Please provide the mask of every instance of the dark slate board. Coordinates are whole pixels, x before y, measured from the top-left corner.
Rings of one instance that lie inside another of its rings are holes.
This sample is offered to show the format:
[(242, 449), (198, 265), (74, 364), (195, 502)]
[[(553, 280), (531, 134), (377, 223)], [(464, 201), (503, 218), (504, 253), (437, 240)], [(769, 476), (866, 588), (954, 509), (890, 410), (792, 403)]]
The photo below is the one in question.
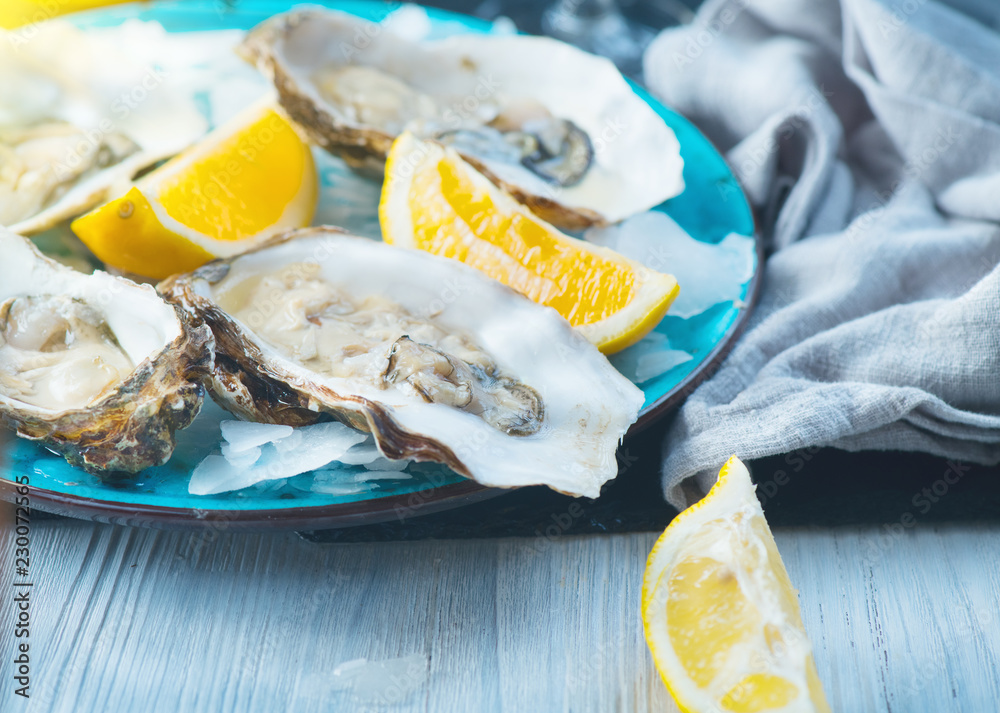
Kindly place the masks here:
[[(983, 521), (1000, 521), (1000, 467), (953, 461), (918, 453), (882, 452), (849, 453), (841, 450), (815, 448), (749, 462), (768, 521), (774, 527), (874, 524), (893, 532), (931, 523)], [(663, 530), (677, 512), (664, 501), (659, 480), (663, 426), (628, 440), (619, 452), (620, 476), (605, 487), (599, 500), (569, 498), (542, 487), (525, 488), (457, 510), (367, 526), (300, 534), (315, 542), (345, 542), (512, 537), (533, 537), (543, 548), (548, 538), (564, 535)]]

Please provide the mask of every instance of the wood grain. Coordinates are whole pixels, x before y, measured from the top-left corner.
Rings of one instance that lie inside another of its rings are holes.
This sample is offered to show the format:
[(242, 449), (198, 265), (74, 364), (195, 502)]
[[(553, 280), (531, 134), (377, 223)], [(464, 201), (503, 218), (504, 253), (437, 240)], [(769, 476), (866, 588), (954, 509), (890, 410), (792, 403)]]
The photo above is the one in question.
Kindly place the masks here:
[[(253, 713), (286, 710), (304, 713), (334, 711), (675, 711), (654, 669), (642, 636), (637, 603), (645, 557), (656, 536), (648, 534), (572, 538), (339, 545), (314, 545), (291, 535), (243, 535), (209, 530), (197, 533), (163, 532), (63, 521), (33, 524), (32, 697), (28, 703), (12, 695), (9, 667), (13, 628), (10, 566), (0, 574), (0, 641), (4, 642), (0, 703), (2, 711), (197, 711)], [(921, 528), (894, 537), (876, 528), (778, 531), (777, 541), (799, 592), (820, 672), (836, 711), (993, 711), (1000, 696), (1000, 578), (994, 554), (1000, 549), (1000, 527)], [(333, 673), (339, 664), (355, 659), (384, 660), (418, 653), (427, 664), (388, 684), (378, 697), (345, 690)], [(6, 565), (11, 538), (0, 535)]]

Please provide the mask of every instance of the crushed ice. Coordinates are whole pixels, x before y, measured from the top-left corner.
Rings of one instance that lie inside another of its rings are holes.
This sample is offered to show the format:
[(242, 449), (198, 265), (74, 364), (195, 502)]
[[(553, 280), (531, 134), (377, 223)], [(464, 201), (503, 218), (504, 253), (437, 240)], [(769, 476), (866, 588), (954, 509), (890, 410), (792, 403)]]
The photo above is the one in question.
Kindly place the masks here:
[[(659, 211), (647, 211), (613, 226), (588, 229), (584, 235), (586, 240), (612, 249), (652, 269), (673, 274), (680, 285), (680, 293), (668, 312), (668, 316), (688, 319), (701, 314), (715, 305), (728, 302), (740, 307), (743, 287), (753, 274), (755, 263), (755, 243), (754, 238), (732, 233), (717, 244), (701, 242), (692, 237), (668, 215)], [(619, 371), (636, 384), (648, 382), (693, 359), (694, 355), (672, 347), (667, 334), (656, 329), (635, 345), (612, 356), (610, 360)]]
[(685, 351), (671, 348), (667, 335), (657, 331), (653, 331), (637, 344), (610, 357), (611, 362), (619, 372), (637, 384), (645, 383), (670, 370), (693, 359), (692, 355)]
[(256, 448), (265, 444), (274, 442), (292, 435), (294, 430), (291, 426), (230, 420), (220, 422), (222, 435), (232, 453), (239, 453)]
[(371, 492), (379, 480), (405, 480), (411, 477), (405, 470), (411, 461), (390, 460), (381, 454), (370, 435), (354, 430), (339, 422), (320, 423), (295, 429), (291, 427), (227, 420), (219, 424), (224, 441), (220, 445), (221, 454), (210, 454), (195, 467), (189, 485), (189, 492), (198, 495), (218, 494), (252, 487), (268, 490), (283, 486), (287, 482), (295, 489), (342, 496)]
[(667, 214), (657, 211), (649, 211), (630, 218), (619, 225), (588, 230), (584, 235), (587, 240), (610, 248), (655, 270), (674, 274), (682, 288), (668, 314), (683, 318), (693, 317), (722, 302), (739, 303), (744, 284), (753, 276), (755, 260), (755, 243), (752, 237), (731, 233), (716, 245), (695, 240)]

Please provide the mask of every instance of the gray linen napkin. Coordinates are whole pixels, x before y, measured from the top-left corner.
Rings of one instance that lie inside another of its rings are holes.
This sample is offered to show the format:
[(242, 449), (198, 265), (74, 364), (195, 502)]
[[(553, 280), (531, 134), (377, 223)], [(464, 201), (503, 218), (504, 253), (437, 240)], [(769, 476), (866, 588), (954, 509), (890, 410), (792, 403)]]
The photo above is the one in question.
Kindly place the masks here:
[[(669, 502), (682, 508), (710, 488), (721, 463), (732, 453), (751, 459), (823, 444), (849, 450), (886, 449), (916, 450), (983, 463), (1000, 462), (1000, 144), (1000, 34), (933, 0), (708, 0), (692, 25), (662, 32), (645, 55), (645, 79), (654, 93), (694, 121), (724, 152), (757, 211), (770, 249), (761, 298), (747, 331), (716, 375), (693, 393), (672, 423), (664, 446), (663, 487)], [(988, 19), (998, 12), (996, 0), (964, 1), (967, 12)]]

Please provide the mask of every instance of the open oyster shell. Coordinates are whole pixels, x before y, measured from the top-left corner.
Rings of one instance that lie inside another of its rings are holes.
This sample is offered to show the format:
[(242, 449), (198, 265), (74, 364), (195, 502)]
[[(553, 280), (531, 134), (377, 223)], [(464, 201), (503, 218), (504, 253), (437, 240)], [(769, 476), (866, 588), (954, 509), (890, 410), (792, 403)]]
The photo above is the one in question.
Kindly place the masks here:
[(406, 128), (423, 138), (435, 138), (451, 144), (488, 176), (550, 223), (569, 230), (615, 222), (656, 205), (684, 190), (678, 141), (669, 127), (630, 87), (611, 62), (546, 37), (462, 35), (438, 41), (412, 42), (395, 35), (384, 26), (335, 11), (308, 9), (275, 16), (248, 33), (240, 52), (274, 82), (284, 108), (315, 142), (355, 167), (380, 172), (393, 139)]
[(29, 241), (0, 227), (0, 422), (27, 439), (40, 441), (74, 465), (105, 478), (118, 478), (167, 461), (175, 447), (174, 432), (191, 424), (204, 399), (203, 381), (211, 371), (214, 344), (210, 329), (162, 300), (152, 288), (100, 272), (88, 275), (63, 266), (42, 255)]
[(122, 46), (131, 42), (130, 32), (140, 32), (143, 28), (129, 26), (104, 30), (101, 38), (57, 20), (31, 27), (30, 39), (19, 31), (0, 31), (0, 224), (23, 236), (41, 232), (85, 211), (128, 188), (130, 180), (143, 169), (179, 152), (203, 134), (208, 126), (191, 99), (170, 87), (165, 73), (128, 53)]
[(569, 494), (596, 497), (602, 484), (617, 475), (616, 447), (643, 404), (643, 394), (552, 309), (542, 307), (468, 266), (423, 252), (399, 248), (322, 227), (293, 231), (261, 248), (233, 258), (215, 261), (192, 273), (169, 278), (158, 287), (167, 298), (204, 319), (215, 333), (217, 350), (213, 397), (243, 419), (297, 425), (331, 416), (374, 435), (381, 453), (390, 458), (440, 462), (486, 485), (501, 487), (543, 484)]

